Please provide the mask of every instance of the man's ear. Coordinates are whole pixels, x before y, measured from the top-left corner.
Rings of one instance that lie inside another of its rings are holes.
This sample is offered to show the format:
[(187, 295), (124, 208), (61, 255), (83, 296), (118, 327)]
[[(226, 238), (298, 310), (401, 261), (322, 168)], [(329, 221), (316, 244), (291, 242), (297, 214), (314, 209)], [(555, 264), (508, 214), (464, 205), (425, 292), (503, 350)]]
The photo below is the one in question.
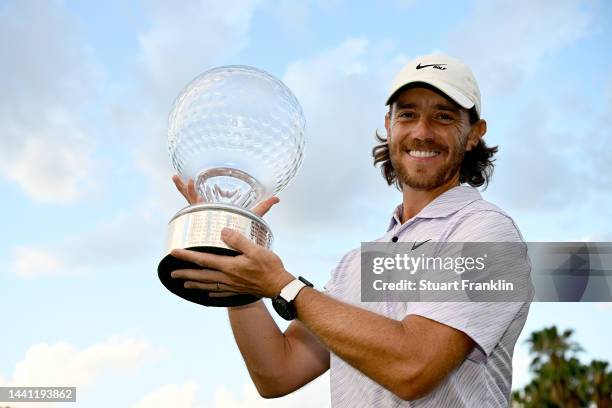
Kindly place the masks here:
[(486, 133), (487, 129), (487, 124), (485, 120), (481, 119), (477, 122), (471, 126), (471, 128), (466, 145), (466, 151), (470, 151), (477, 146), (480, 141)]
[(388, 111), (385, 116), (385, 127), (387, 135), (387, 140), (389, 140), (390, 134), (390, 114)]

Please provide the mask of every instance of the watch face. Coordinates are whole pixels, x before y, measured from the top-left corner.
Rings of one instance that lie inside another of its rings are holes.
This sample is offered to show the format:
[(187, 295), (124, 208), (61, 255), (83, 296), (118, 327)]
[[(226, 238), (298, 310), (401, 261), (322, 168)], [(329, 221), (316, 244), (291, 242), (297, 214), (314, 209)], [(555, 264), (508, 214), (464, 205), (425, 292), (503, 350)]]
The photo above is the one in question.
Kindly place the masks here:
[(292, 320), (294, 317), (288, 302), (281, 298), (276, 298), (272, 300), (273, 307), (278, 314), (283, 318), (287, 320)]

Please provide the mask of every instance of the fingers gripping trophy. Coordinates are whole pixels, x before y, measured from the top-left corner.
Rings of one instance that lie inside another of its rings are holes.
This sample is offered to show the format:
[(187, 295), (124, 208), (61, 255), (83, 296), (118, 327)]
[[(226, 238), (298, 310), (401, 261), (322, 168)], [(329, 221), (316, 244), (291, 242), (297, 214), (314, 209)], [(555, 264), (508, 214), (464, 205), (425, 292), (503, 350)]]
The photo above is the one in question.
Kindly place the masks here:
[(295, 96), (282, 82), (266, 72), (249, 66), (222, 66), (202, 73), (184, 88), (174, 103), (169, 118), (168, 138), (170, 159), (182, 180), (195, 180), (194, 188), (199, 197), (198, 202), (182, 209), (170, 220), (165, 256), (158, 265), (158, 276), (164, 286), (173, 293), (185, 299), (202, 305), (223, 307), (244, 305), (258, 300), (258, 296), (246, 294), (232, 294), (218, 298), (203, 290), (185, 288), (183, 280), (171, 278), (171, 272), (178, 269), (202, 269), (198, 265), (173, 257), (170, 253), (173, 249), (182, 248), (223, 255), (236, 256), (240, 253), (226, 245), (220, 238), (221, 229), (228, 227), (236, 230), (258, 245), (271, 248), (273, 235), (267, 223), (252, 210), (256, 205), (280, 192), (294, 177), (302, 161), (305, 141), (305, 118), (301, 107)]

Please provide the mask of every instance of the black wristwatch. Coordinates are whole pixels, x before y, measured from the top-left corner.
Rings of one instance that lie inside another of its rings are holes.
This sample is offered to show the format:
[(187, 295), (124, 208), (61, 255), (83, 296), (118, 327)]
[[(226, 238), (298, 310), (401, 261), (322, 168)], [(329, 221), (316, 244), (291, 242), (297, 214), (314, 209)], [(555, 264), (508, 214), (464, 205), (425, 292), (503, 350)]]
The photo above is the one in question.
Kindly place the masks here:
[(302, 289), (307, 286), (312, 288), (314, 285), (300, 275), (299, 277), (288, 284), (283, 288), (278, 296), (272, 300), (272, 304), (276, 312), (283, 318), (289, 321), (295, 319), (296, 315), (296, 311), (293, 303), (295, 298)]

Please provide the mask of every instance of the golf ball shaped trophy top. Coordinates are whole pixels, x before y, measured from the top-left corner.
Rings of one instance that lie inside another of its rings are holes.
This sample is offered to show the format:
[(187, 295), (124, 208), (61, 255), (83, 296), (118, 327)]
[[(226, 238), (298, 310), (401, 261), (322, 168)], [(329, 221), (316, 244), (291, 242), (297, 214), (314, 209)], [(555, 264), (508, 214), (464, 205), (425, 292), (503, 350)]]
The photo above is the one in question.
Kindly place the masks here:
[(253, 302), (259, 299), (256, 295), (240, 294), (212, 298), (206, 290), (184, 288), (184, 280), (171, 278), (170, 273), (176, 269), (202, 268), (194, 264), (173, 257), (169, 254), (176, 247), (217, 254), (234, 256), (240, 253), (227, 246), (220, 238), (220, 231), (226, 227), (236, 230), (255, 243), (267, 248), (271, 248), (273, 237), (270, 228), (262, 218), (250, 211), (256, 204), (280, 192), (295, 175), (302, 161), (305, 141), (305, 119), (301, 106), (291, 91), (278, 79), (259, 69), (247, 66), (223, 66), (204, 72), (185, 87), (175, 101), (169, 117), (168, 138), (170, 156), (174, 167), (183, 180), (193, 179), (198, 193), (204, 201), (183, 208), (170, 220), (165, 256), (158, 265), (158, 276), (165, 287), (173, 293), (189, 301), (208, 306), (237, 306)]

